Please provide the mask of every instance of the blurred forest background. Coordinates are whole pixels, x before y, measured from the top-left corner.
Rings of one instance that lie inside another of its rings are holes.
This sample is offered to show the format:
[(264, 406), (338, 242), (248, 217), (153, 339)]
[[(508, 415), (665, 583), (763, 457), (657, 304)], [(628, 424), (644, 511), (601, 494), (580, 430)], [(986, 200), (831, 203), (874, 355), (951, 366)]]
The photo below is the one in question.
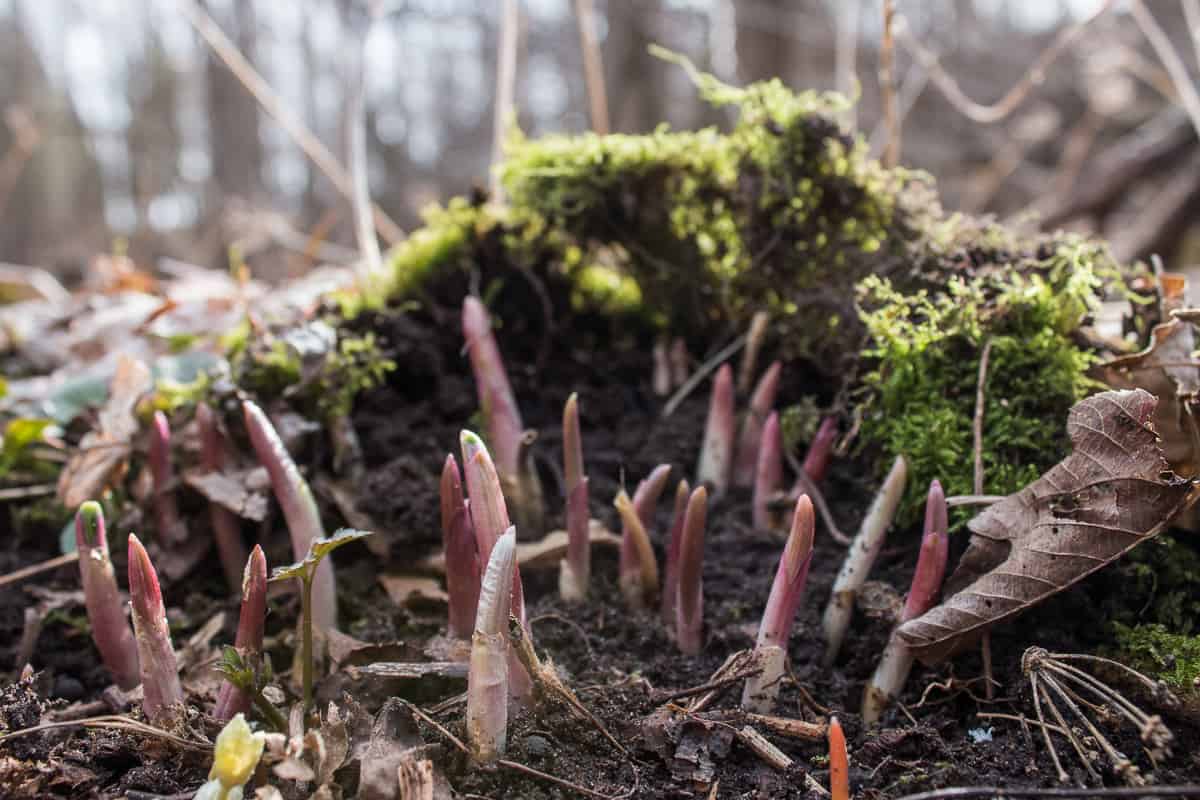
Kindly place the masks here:
[[(51, 0), (0, 0), (0, 263), (42, 266), (71, 281), (91, 258), (121, 240), (142, 264), (164, 257), (222, 267), (231, 244), (238, 244), (257, 276), (285, 277), (320, 262), (355, 258), (351, 206), (197, 34), (184, 9), (202, 7), (314, 135), (346, 165), (351, 102), (365, 79), (367, 162), (372, 197), (405, 230), (416, 226), (422, 206), (486, 185), (491, 155), (503, 0), (392, 0), (373, 21), (362, 0)], [(1152, 0), (1144, 5), (1179, 56), (1174, 76), (1130, 3), (1095, 0), (898, 0), (894, 54), (895, 98), (903, 123), (900, 162), (936, 175), (947, 207), (1017, 219), (1035, 212), (1043, 224), (1103, 231), (1123, 259), (1161, 253), (1174, 267), (1191, 260), (1190, 235), (1200, 202), (1200, 147), (1185, 107), (1196, 95), (1188, 77), (1199, 74), (1200, 39), (1193, 40), (1195, 0)], [(645, 132), (664, 122), (680, 128), (727, 123), (724, 115), (702, 105), (684, 72), (647, 54), (650, 42), (681, 52), (724, 81), (741, 83), (777, 75), (792, 87), (861, 92), (853, 120), (879, 154), (884, 145), (879, 72), (883, 26), (882, 0), (594, 0), (594, 12), (583, 17), (599, 43), (613, 131)], [(520, 127), (528, 134), (584, 131), (590, 123), (578, 0), (521, 0), (515, 100)], [(1034, 84), (1007, 113), (970, 106), (996, 102), (1026, 75)], [(1066, 41), (1044, 73), (1028, 74), (1041, 53)]]

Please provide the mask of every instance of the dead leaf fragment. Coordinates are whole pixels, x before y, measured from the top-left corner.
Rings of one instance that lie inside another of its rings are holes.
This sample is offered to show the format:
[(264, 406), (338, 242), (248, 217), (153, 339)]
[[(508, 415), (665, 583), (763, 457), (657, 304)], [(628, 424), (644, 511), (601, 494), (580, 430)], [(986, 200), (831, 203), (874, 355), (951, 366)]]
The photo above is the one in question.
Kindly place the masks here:
[(243, 518), (258, 522), (263, 521), (267, 517), (268, 505), (266, 494), (260, 488), (254, 491), (249, 482), (250, 472), (227, 473), (223, 472), (191, 470), (184, 473), (183, 479), (186, 484), (203, 495), (209, 500), (222, 506)]
[(1193, 501), (1192, 483), (1171, 472), (1160, 448), (1153, 424), (1157, 400), (1143, 389), (1099, 393), (1080, 402), (1071, 409), (1067, 429), (1074, 449), (1065, 459), (1028, 486), (987, 509), (969, 524), (972, 540), (947, 584), (944, 603), (899, 628), (899, 634), (921, 660), (930, 665), (963, 650), (995, 623), (1015, 615), (1080, 580), (1161, 531), (1174, 516)]
[(132, 451), (132, 440), (138, 429), (134, 409), (139, 399), (153, 388), (151, 372), (144, 362), (122, 356), (112, 382), (109, 399), (104, 409), (100, 412), (97, 429), (85, 435), (60, 476), (58, 487), (58, 496), (63, 505), (72, 509), (97, 496), (114, 474), (125, 462)]
[(381, 574), (378, 579), (392, 602), (401, 607), (412, 605), (431, 605), (444, 606), (448, 601), (448, 595), (436, 579), (418, 576), (394, 574)]

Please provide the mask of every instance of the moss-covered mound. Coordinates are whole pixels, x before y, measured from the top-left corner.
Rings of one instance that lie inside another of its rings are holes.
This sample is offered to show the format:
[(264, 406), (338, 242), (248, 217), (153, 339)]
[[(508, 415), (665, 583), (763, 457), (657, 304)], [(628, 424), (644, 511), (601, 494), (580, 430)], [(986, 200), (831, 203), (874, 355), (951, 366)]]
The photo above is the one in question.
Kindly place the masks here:
[(540, 300), (568, 301), (573, 310), (626, 317), (637, 324), (622, 327), (642, 345), (656, 332), (687, 336), (698, 350), (742, 331), (752, 313), (765, 309), (773, 315), (772, 338), (785, 358), (802, 358), (823, 398), (861, 415), (861, 444), (881, 461), (901, 452), (913, 462), (910, 515), (929, 480), (940, 477), (951, 495), (972, 490), (972, 424), (980, 355), (990, 341), (983, 450), (986, 493), (1012, 493), (1062, 456), (1066, 411), (1094, 385), (1084, 375), (1095, 356), (1073, 336), (1104, 289), (1121, 278), (1102, 244), (1069, 236), (1022, 238), (1000, 227), (942, 213), (929, 177), (903, 168), (887, 169), (867, 156), (865, 142), (835, 121), (848, 102), (839, 95), (791, 91), (777, 80), (734, 89), (685, 65), (705, 99), (737, 111), (730, 130), (673, 131), (664, 125), (647, 135), (512, 137), (500, 173), (509, 199), (505, 207), (460, 198), (426, 212), (427, 224), (392, 252), (383, 291), (391, 304), (420, 302), (422, 295), (473, 288), (485, 294), (529, 278), (543, 288)]

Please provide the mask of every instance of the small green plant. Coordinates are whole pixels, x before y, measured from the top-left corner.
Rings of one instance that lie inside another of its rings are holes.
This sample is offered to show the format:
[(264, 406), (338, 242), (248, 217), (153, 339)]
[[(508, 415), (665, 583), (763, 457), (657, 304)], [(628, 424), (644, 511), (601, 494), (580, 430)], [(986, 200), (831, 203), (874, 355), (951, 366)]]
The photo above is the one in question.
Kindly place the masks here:
[(287, 732), (287, 721), (279, 710), (265, 695), (265, 689), (274, 681), (274, 672), (269, 656), (264, 653), (247, 652), (244, 656), (236, 647), (227, 645), (222, 649), (222, 657), (216, 668), (232, 686), (249, 696), (253, 705), (262, 715), (274, 731)]
[(1194, 700), (1200, 687), (1200, 636), (1171, 633), (1166, 627), (1160, 624), (1147, 624), (1132, 626), (1114, 622), (1113, 627), (1116, 640), (1118, 661), (1155, 677)]
[(302, 673), (303, 703), (306, 714), (311, 707), (312, 700), (314, 665), (312, 590), (317, 570), (322, 560), (336, 549), (351, 542), (369, 536), (371, 532), (344, 528), (339, 530), (329, 537), (311, 540), (306, 557), (297, 563), (274, 569), (270, 578), (271, 582), (294, 579), (300, 582), (302, 610)]

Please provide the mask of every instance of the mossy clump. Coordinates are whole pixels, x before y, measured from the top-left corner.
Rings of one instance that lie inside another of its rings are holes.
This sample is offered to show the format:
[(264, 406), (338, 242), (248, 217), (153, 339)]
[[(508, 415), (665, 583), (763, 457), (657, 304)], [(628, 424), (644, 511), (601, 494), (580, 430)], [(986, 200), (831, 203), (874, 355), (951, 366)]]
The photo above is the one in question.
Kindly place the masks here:
[(698, 72), (685, 62), (702, 97), (715, 106), (734, 106), (738, 116), (732, 130), (675, 131), (664, 125), (647, 135), (512, 137), (500, 173), (513, 207), (544, 217), (551, 229), (563, 231), (583, 254), (578, 263), (589, 264), (599, 258), (634, 282), (654, 320), (679, 334), (703, 330), (715, 322), (742, 323), (755, 311), (769, 308), (792, 332), (787, 348), (792, 354), (839, 348), (846, 352), (856, 323), (850, 299), (854, 280), (908, 260), (926, 222), (927, 178), (903, 169), (888, 170), (867, 156), (866, 142), (843, 129), (835, 119), (850, 103), (834, 93), (793, 92), (776, 79), (736, 89)]
[(871, 339), (863, 355), (873, 367), (864, 375), (863, 441), (882, 448), (888, 459), (903, 453), (910, 463), (910, 481), (902, 511), (903, 519), (915, 520), (930, 480), (940, 479), (948, 496), (974, 492), (974, 420), (981, 358), (985, 347), (991, 346), (985, 381), (982, 450), (985, 494), (1011, 494), (1031, 482), (1068, 452), (1065, 421), (1071, 405), (1101, 386), (1086, 375), (1096, 356), (1072, 337), (1098, 300), (1104, 275), (1114, 271), (1103, 246), (1070, 235), (1038, 243), (1031, 252), (1003, 252), (994, 263), (966, 265), (949, 273), (943, 286), (901, 293), (886, 279), (871, 276), (860, 283), (862, 318)]
[(1191, 705), (1200, 701), (1200, 637), (1169, 632), (1165, 626), (1158, 624), (1145, 624), (1131, 627), (1118, 622), (1113, 624), (1116, 643), (1115, 657), (1122, 663), (1162, 681), (1188, 699)]

